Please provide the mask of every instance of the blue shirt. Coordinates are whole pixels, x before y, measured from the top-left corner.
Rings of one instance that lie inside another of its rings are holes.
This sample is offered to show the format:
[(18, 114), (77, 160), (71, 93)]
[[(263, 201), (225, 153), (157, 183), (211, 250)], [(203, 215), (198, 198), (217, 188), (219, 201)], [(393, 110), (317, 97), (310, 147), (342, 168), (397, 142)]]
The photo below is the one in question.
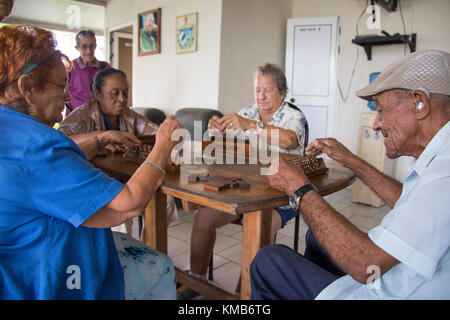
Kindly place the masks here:
[[(372, 283), (365, 285), (357, 282), (347, 275), (332, 283), (319, 294), (318, 299), (450, 299), (450, 143), (450, 122), (448, 122), (433, 138), (416, 161), (410, 165), (410, 173), (403, 185), (402, 194), (391, 211), (385, 216), (380, 225), (369, 231), (369, 236), (373, 242), (400, 262)], [(367, 276), (373, 275), (373, 270)]]
[(61, 132), (48, 127), (34, 118), (7, 108), (0, 106), (0, 299), (124, 299), (124, 281), (123, 274), (110, 229), (88, 228), (81, 226), (83, 222), (117, 195), (124, 186), (92, 166), (87, 160), (82, 150), (70, 139)]

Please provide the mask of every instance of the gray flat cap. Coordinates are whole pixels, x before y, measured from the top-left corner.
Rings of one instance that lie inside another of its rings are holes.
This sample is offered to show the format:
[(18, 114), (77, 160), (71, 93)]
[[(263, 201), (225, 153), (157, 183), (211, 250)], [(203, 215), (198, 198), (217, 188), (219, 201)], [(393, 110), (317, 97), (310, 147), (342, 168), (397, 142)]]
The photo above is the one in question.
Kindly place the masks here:
[(437, 50), (427, 50), (410, 54), (397, 60), (383, 70), (375, 80), (365, 87), (355, 92), (359, 98), (371, 101), (373, 96), (390, 89), (402, 89), (415, 90), (422, 87), (426, 89), (431, 93), (436, 93), (450, 96), (450, 54), (446, 52)]

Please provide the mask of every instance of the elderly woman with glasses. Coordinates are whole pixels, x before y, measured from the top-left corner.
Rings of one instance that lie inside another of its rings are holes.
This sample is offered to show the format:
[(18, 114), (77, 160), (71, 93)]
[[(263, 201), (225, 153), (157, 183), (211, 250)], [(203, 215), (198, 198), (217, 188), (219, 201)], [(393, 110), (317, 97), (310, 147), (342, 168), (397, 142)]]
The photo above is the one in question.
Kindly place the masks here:
[[(56, 43), (51, 33), (36, 27), (6, 26), (0, 29), (0, 151), (0, 272), (1, 276), (0, 299), (169, 299), (175, 297), (175, 281), (173, 265), (168, 257), (123, 234), (112, 234), (110, 227), (118, 225), (142, 212), (163, 180), (165, 164), (175, 143), (170, 140), (172, 132), (180, 125), (171, 116), (163, 123), (157, 133), (155, 147), (143, 165), (139, 168), (125, 186), (93, 167), (86, 158), (96, 144), (92, 137), (79, 146), (61, 132), (52, 128), (55, 123), (61, 121), (64, 103), (70, 99), (66, 89), (67, 75), (62, 54), (54, 49)], [(119, 142), (131, 146), (134, 142), (121, 135)], [(106, 140), (115, 140), (111, 134)], [(129, 267), (123, 268), (124, 261)]]

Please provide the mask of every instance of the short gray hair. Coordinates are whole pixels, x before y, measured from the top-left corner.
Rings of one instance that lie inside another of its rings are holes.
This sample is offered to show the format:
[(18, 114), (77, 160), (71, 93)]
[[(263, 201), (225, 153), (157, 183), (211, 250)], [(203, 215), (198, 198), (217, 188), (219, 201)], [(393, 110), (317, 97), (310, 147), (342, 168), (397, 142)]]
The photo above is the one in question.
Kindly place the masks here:
[(76, 45), (79, 46), (80, 44), (79, 38), (87, 37), (91, 37), (95, 39), (93, 40), (96, 40), (95, 32), (91, 30), (82, 30), (77, 33), (75, 38), (76, 40)]
[(278, 91), (283, 94), (284, 92), (284, 96), (286, 95), (288, 90), (286, 77), (285, 74), (284, 70), (277, 66), (277, 65), (269, 63), (266, 63), (266, 64), (257, 68), (253, 75), (254, 79), (255, 79), (260, 76), (269, 76), (276, 84)]

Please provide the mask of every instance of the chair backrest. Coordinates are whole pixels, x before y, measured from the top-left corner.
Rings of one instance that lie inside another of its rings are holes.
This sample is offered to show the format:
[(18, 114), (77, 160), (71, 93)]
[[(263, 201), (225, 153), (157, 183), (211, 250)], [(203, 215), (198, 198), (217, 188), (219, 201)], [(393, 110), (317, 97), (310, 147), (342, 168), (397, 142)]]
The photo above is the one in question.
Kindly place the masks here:
[(191, 140), (193, 140), (199, 137), (194, 137), (194, 121), (201, 121), (202, 131), (202, 137), (207, 128), (209, 119), (215, 115), (222, 118), (223, 114), (220, 111), (212, 109), (202, 108), (181, 108), (175, 113), (175, 117), (185, 129), (189, 131), (191, 135)]
[(155, 108), (136, 107), (131, 109), (143, 115), (148, 119), (159, 126), (166, 118), (166, 117), (165, 113), (161, 110), (157, 108), (156, 108)]
[(306, 118), (306, 115), (301, 111), (300, 107), (296, 105), (289, 101), (285, 101), (289, 107), (290, 107), (303, 113), (303, 114), (305, 118), (305, 129), (304, 146), (304, 156), (305, 154), (305, 150), (309, 142), (309, 127), (308, 122)]

